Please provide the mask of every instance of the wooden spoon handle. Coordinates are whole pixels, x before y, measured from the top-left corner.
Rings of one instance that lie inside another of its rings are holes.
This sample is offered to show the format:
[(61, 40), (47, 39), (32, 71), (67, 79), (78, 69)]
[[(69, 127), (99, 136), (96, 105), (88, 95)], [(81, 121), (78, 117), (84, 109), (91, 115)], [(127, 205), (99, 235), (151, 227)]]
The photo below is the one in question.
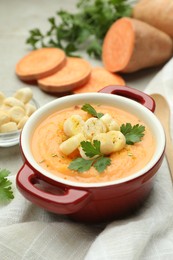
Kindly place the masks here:
[(170, 126), (170, 109), (168, 104), (166, 100), (162, 95), (158, 94), (153, 94), (150, 96), (152, 96), (156, 103), (155, 115), (157, 116), (164, 128), (166, 137), (166, 146), (165, 153), (169, 169), (172, 181), (172, 185), (173, 183), (173, 144), (171, 139)]
[(173, 150), (172, 141), (170, 137), (170, 135), (166, 129), (165, 128), (166, 140), (167, 140), (166, 145), (165, 153), (168, 164), (168, 165), (170, 172), (172, 181), (173, 183)]

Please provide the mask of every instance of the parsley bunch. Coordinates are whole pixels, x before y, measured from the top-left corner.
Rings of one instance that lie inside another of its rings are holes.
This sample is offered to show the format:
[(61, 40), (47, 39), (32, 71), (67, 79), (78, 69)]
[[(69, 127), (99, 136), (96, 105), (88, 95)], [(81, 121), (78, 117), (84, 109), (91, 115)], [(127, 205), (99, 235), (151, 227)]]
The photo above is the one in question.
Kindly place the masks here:
[(6, 201), (14, 198), (14, 197), (11, 185), (12, 185), (11, 181), (7, 180), (9, 179), (7, 178), (10, 173), (8, 170), (4, 169), (0, 170), (0, 202), (2, 201)]
[(127, 0), (89, 0), (87, 1), (83, 0), (79, 0), (76, 5), (78, 12), (74, 14), (64, 10), (61, 10), (56, 13), (61, 22), (57, 26), (56, 17), (47, 18), (50, 26), (47, 32), (43, 33), (39, 28), (32, 29), (29, 36), (26, 40), (26, 43), (30, 45), (34, 49), (42, 47), (57, 47), (63, 49), (67, 55), (72, 56), (77, 56), (76, 52), (80, 50), (85, 50), (91, 56), (97, 58), (101, 58), (102, 43), (106, 33), (114, 21), (122, 17), (131, 15), (131, 7)]

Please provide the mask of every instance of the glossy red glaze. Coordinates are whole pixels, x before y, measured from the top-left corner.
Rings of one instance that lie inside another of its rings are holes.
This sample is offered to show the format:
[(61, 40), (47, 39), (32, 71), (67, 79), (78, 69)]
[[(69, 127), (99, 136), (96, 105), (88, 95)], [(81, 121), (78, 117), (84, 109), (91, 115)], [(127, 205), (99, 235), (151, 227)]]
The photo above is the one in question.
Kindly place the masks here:
[(113, 86), (108, 86), (103, 88), (98, 92), (103, 93), (105, 93), (118, 95), (126, 97), (136, 101), (141, 104), (147, 108), (151, 111), (154, 112), (155, 108), (155, 103), (154, 99), (150, 96), (136, 89), (125, 86), (111, 85)]
[(79, 221), (91, 222), (98, 223), (104, 221), (109, 221), (117, 218), (124, 217), (133, 212), (143, 204), (145, 200), (148, 196), (153, 186), (154, 177), (161, 164), (163, 159), (163, 154), (160, 159), (154, 167), (144, 175), (130, 181), (120, 184), (92, 189), (88, 189), (93, 195), (93, 199), (87, 204), (85, 208), (82, 209), (78, 212), (74, 213), (71, 217)]
[[(78, 186), (71, 184), (67, 184), (62, 180), (58, 181), (53, 178), (47, 176), (33, 166), (29, 159), (25, 154), (22, 143), (22, 137), (21, 139), (21, 152), (23, 156), (24, 164), (17, 174), (16, 181), (16, 185), (25, 198), (48, 211), (60, 214), (65, 214), (78, 221), (96, 223), (107, 221), (124, 216), (132, 212), (140, 206), (148, 195), (153, 186), (154, 177), (156, 173), (161, 165), (164, 155), (164, 149), (163, 147), (155, 164), (145, 172), (137, 177), (131, 178), (130, 180), (119, 183), (104, 185), (105, 184), (99, 186), (95, 185)], [(124, 96), (134, 100), (138, 102), (153, 112), (155, 108), (155, 104), (152, 98), (140, 91), (128, 87), (110, 86), (101, 90), (101, 92)], [(23, 138), (24, 144), (26, 139)]]
[(59, 214), (66, 214), (75, 220), (93, 223), (108, 221), (114, 218), (122, 217), (132, 212), (140, 206), (148, 195), (153, 185), (154, 177), (162, 162), (164, 154), (164, 152), (153, 168), (149, 170), (146, 174), (132, 180), (124, 183), (99, 187), (78, 188), (71, 186), (64, 185), (46, 177), (37, 171), (33, 171), (32, 167), (28, 164), (27, 160), (18, 173), (16, 179), (16, 183), (18, 188), (25, 198), (26, 198), (35, 204), (51, 212)]
[[(84, 207), (85, 205), (88, 201), (91, 195), (90, 193), (84, 190), (78, 190), (71, 188), (64, 187), (60, 188), (56, 187), (56, 188), (52, 186), (50, 192), (48, 192), (39, 188), (39, 184), (48, 190), (50, 190), (50, 185), (48, 185), (49, 181), (51, 185), (51, 180), (47, 180), (48, 183), (43, 183), (29, 166), (25, 163), (20, 170), (18, 174), (16, 179), (18, 188), (25, 197), (30, 200), (34, 203), (50, 211), (62, 214), (69, 214), (77, 211)], [(58, 212), (56, 212), (57, 210), (58, 208)]]

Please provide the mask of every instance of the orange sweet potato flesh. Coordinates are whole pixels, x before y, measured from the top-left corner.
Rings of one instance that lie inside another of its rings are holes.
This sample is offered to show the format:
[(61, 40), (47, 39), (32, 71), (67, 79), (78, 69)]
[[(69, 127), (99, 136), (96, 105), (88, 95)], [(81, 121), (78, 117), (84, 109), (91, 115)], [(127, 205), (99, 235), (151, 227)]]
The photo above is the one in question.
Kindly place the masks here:
[(63, 66), (63, 68), (57, 72), (47, 77), (38, 80), (38, 84), (41, 89), (47, 92), (54, 93), (61, 93), (71, 91), (76, 88), (80, 87), (87, 83), (90, 77), (91, 71), (91, 65), (85, 60), (81, 58), (71, 57), (67, 57), (65, 66)]
[(73, 93), (78, 94), (78, 93), (97, 92), (104, 87), (110, 85), (125, 85), (125, 82), (123, 78), (117, 74), (114, 74), (106, 70), (105, 68), (101, 67), (96, 67), (92, 69), (90, 78), (89, 80), (86, 84), (81, 87), (74, 90)]
[(166, 33), (172, 38), (173, 38), (173, 1), (169, 0), (140, 0), (133, 8), (133, 12), (132, 17), (141, 20), (157, 28)]
[(25, 56), (17, 63), (16, 68), (16, 74), (21, 80), (28, 81), (34, 81), (44, 77), (48, 76), (62, 68), (64, 65), (66, 60), (66, 56), (63, 50), (62, 50), (58, 48), (39, 48), (41, 49), (31, 51), (30, 53)]
[(173, 51), (173, 44), (172, 40), (168, 35), (152, 26), (146, 23), (133, 18), (127, 18), (125, 17), (118, 20), (111, 26), (106, 35), (103, 43), (102, 56), (103, 63), (105, 68), (111, 72), (121, 72), (128, 73), (137, 71), (141, 69), (146, 68), (152, 67), (160, 65), (164, 63), (172, 57)]

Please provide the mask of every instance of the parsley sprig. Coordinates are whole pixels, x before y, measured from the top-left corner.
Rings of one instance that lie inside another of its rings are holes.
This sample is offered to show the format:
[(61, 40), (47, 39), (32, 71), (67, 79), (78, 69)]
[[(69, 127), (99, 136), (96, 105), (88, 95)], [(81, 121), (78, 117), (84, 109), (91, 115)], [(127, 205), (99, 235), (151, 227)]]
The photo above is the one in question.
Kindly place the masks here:
[(91, 158), (97, 155), (101, 156), (102, 155), (100, 149), (100, 141), (96, 140), (95, 141), (94, 139), (93, 144), (91, 142), (87, 141), (82, 141), (81, 144), (82, 148), (85, 153), (85, 155)]
[(137, 124), (133, 126), (129, 123), (125, 123), (127, 124), (122, 124), (120, 128), (120, 130), (124, 135), (126, 139), (126, 144), (132, 145), (137, 142), (140, 142), (143, 136), (144, 136), (145, 126)]
[(83, 0), (79, 0), (76, 5), (77, 13), (74, 14), (65, 10), (61, 10), (56, 13), (59, 21), (60, 19), (60, 23), (56, 24), (56, 16), (48, 18), (49, 25), (50, 27), (47, 32), (43, 33), (39, 28), (35, 28), (29, 31), (30, 34), (26, 41), (34, 50), (41, 47), (58, 47), (64, 50), (68, 56), (77, 56), (76, 52), (82, 50), (86, 50), (89, 55), (100, 59), (101, 57), (103, 39), (104, 39), (106, 33), (112, 24), (114, 22), (118, 19), (125, 16), (130, 16), (132, 8), (131, 7), (127, 0), (89, 0), (87, 1)]
[(90, 104), (84, 104), (81, 109), (86, 112), (95, 117), (100, 118), (105, 114), (102, 113), (97, 113), (95, 109), (94, 110), (94, 106), (93, 108)]
[(106, 157), (101, 153), (100, 148), (100, 141), (94, 139), (93, 144), (91, 142), (87, 141), (83, 141), (81, 142), (81, 146), (87, 157), (91, 158), (95, 156), (97, 156), (98, 157), (89, 160), (83, 159), (85, 158), (77, 158), (73, 160), (72, 161), (68, 167), (69, 169), (79, 171), (77, 172), (82, 172), (87, 171), (93, 166), (99, 173), (103, 172), (111, 163), (111, 159), (108, 157)]
[(12, 185), (11, 181), (7, 178), (10, 173), (8, 170), (4, 169), (0, 170), (0, 202), (3, 201), (7, 201), (13, 199), (14, 197), (11, 184)]

